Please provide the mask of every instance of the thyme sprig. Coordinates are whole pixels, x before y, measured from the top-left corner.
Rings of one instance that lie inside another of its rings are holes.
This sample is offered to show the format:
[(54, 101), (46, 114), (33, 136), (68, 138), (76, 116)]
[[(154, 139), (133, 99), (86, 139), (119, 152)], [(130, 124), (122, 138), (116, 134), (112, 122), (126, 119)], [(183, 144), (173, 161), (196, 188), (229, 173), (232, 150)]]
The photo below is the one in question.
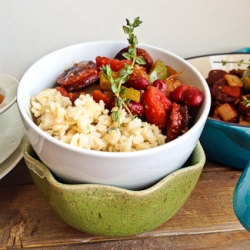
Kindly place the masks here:
[(128, 104), (130, 100), (124, 99), (126, 98), (122, 99), (120, 96), (120, 94), (124, 93), (124, 88), (122, 88), (122, 84), (126, 82), (131, 74), (133, 73), (133, 66), (131, 69), (131, 66), (126, 64), (124, 68), (121, 71), (118, 78), (113, 78), (112, 74), (112, 70), (110, 66), (111, 65), (102, 66), (103, 75), (109, 80), (111, 85), (111, 89), (115, 96), (115, 106), (112, 110), (111, 116), (113, 121), (117, 122), (117, 126), (119, 129), (121, 125), (120, 120), (120, 112), (123, 106), (127, 111), (132, 118), (133, 116), (127, 105)]
[(249, 58), (249, 62), (245, 62), (244, 59), (240, 59), (242, 60), (232, 61), (223, 60), (217, 61), (212, 61), (215, 63), (221, 63), (224, 67), (226, 64), (233, 63), (238, 65), (236, 66), (248, 65), (247, 68), (250, 68), (250, 60)]
[[(113, 79), (113, 73), (110, 65), (102, 66), (102, 72), (106, 79), (108, 79), (111, 85), (111, 89), (115, 96), (115, 106), (112, 110), (111, 116), (114, 122), (117, 122), (117, 128), (121, 127), (120, 117), (121, 109), (124, 107), (133, 119), (133, 116), (127, 105), (131, 101), (125, 98), (121, 99), (120, 95), (124, 93), (125, 89), (121, 86), (126, 82), (127, 82), (131, 74), (133, 73), (135, 64), (145, 64), (145, 60), (141, 56), (137, 56), (137, 52), (136, 47), (138, 43), (138, 39), (134, 34), (134, 28), (138, 27), (142, 22), (139, 17), (135, 18), (133, 24), (126, 18), (127, 26), (123, 26), (124, 33), (129, 35), (128, 40), (130, 46), (129, 47), (127, 52), (123, 53), (123, 56), (127, 59), (132, 61), (132, 65), (125, 64), (124, 68), (119, 71), (119, 77)], [(114, 129), (116, 128), (111, 128)]]
[(141, 56), (137, 56), (136, 47), (137, 43), (138, 45), (138, 40), (136, 36), (134, 34), (134, 28), (138, 27), (142, 22), (142, 20), (141, 22), (138, 16), (137, 18), (135, 18), (133, 23), (129, 23), (131, 22), (127, 19), (126, 18), (127, 26), (123, 26), (124, 33), (129, 35), (128, 39), (127, 39), (130, 45), (128, 52), (123, 53), (123, 55), (126, 59), (131, 60), (132, 60), (132, 65), (136, 64), (134, 63), (141, 64), (139, 65), (145, 64), (145, 60)]

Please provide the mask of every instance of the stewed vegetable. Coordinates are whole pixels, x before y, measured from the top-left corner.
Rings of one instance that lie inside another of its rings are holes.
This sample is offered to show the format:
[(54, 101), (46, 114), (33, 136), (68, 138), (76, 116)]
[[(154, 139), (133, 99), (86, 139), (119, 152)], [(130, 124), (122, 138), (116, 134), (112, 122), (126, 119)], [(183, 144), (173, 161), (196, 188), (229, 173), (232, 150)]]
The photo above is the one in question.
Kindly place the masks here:
[(227, 122), (230, 122), (248, 126), (250, 126), (250, 70), (249, 68), (245, 70), (237, 69), (231, 70), (227, 72), (223, 70), (212, 70), (210, 71), (206, 80), (208, 84), (211, 91), (212, 99), (212, 104), (210, 113), (210, 117)]

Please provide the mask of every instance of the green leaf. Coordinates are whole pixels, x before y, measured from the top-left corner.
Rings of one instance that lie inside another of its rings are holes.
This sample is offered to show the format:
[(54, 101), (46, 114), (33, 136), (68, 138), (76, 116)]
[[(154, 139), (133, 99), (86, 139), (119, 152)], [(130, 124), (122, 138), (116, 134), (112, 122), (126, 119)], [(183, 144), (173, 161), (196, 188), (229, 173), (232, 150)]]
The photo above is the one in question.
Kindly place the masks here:
[(125, 70), (127, 73), (127, 74), (131, 75), (133, 73), (134, 69), (134, 67), (130, 65), (126, 64), (125, 66)]
[(136, 36), (134, 36), (133, 39), (133, 44), (136, 45), (138, 44), (138, 40)]
[(120, 69), (119, 74), (122, 78), (123, 77), (127, 75), (127, 70), (125, 68), (121, 70)]
[(127, 39), (130, 45), (133, 45), (133, 37), (130, 37)]
[(123, 29), (125, 34), (129, 34), (129, 28), (127, 26), (123, 26)]
[(143, 57), (137, 57), (136, 59), (136, 63), (140, 65), (145, 65), (146, 63)]
[(123, 83), (127, 82), (130, 76), (131, 75), (127, 75), (123, 77)]
[(250, 99), (248, 99), (245, 95), (243, 98), (243, 102), (246, 107), (249, 107), (250, 105)]
[(131, 100), (129, 99), (127, 99), (124, 101), (127, 106)]
[(114, 79), (114, 84), (115, 82), (117, 86), (122, 79), (122, 77), (119, 77)]
[(227, 63), (227, 62), (222, 60), (222, 64), (224, 67)]
[(128, 50), (128, 54), (129, 53), (134, 57), (135, 54), (136, 56), (136, 47), (134, 46), (130, 46)]
[(133, 54), (132, 56), (129, 52), (125, 52), (121, 55), (124, 55), (122, 56), (129, 60), (133, 60)]
[(134, 19), (133, 27), (138, 27), (142, 22), (141, 20), (140, 22), (140, 17), (138, 17)]
[(111, 116), (114, 122), (117, 122), (119, 118), (119, 113), (120, 112), (116, 111), (112, 113)]
[(120, 94), (125, 94), (126, 90), (123, 86), (120, 91)]
[(106, 74), (107, 78), (112, 77), (112, 71), (110, 65), (105, 65), (107, 66), (103, 65), (102, 66), (102, 70), (105, 76)]
[(116, 99), (117, 106), (120, 108), (122, 105), (123, 101), (120, 97)]
[(244, 63), (244, 60), (239, 60), (237, 64), (238, 66), (242, 66), (240, 65)]
[(130, 22), (127, 18), (126, 21), (126, 22), (128, 26), (130, 26)]
[(115, 83), (111, 84), (111, 89), (113, 93), (118, 93), (118, 90), (117, 85), (118, 84)]

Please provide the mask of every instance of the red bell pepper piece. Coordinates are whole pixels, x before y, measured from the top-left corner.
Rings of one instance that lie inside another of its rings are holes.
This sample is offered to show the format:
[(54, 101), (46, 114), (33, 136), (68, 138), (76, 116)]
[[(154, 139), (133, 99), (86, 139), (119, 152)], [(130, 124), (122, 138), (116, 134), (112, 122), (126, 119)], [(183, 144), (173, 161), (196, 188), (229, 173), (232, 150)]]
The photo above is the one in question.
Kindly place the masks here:
[(114, 71), (118, 71), (124, 68), (125, 64), (131, 65), (132, 63), (132, 61), (130, 60), (125, 60), (127, 59), (121, 60), (115, 59), (111, 59), (107, 57), (105, 57), (97, 56), (96, 59), (96, 64), (100, 67), (108, 65), (110, 65), (111, 69)]
[(163, 92), (156, 87), (152, 86), (151, 86), (143, 93), (142, 97), (142, 101), (144, 108), (144, 114), (146, 118), (149, 123), (157, 125), (160, 129), (164, 129), (167, 125), (168, 113), (171, 107), (171, 102), (166, 96)]

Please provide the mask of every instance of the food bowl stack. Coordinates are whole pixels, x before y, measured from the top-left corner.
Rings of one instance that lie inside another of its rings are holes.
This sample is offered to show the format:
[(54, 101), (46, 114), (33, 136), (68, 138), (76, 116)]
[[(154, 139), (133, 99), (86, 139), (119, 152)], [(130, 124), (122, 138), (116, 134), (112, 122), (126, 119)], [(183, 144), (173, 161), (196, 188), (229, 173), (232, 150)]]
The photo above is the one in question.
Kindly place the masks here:
[(194, 125), (185, 133), (176, 139), (163, 145), (148, 149), (134, 152), (105, 152), (78, 148), (58, 140), (39, 128), (34, 121), (30, 109), (30, 99), (46, 88), (54, 88), (57, 77), (74, 64), (86, 60), (90, 60), (94, 61), (98, 55), (114, 58), (118, 51), (128, 46), (126, 42), (110, 41), (99, 41), (79, 44), (63, 48), (43, 57), (30, 67), (21, 79), (18, 90), (17, 101), (28, 138), (34, 150), (41, 161), (61, 180), (68, 183), (94, 183), (110, 185), (133, 190), (137, 190), (144, 189), (156, 183), (170, 173), (182, 167), (193, 151), (199, 139), (207, 118), (210, 106), (210, 95), (209, 90), (205, 81), (201, 74), (190, 64), (186, 61), (173, 53), (148, 45), (142, 44), (138, 44), (139, 47), (147, 51), (152, 57), (154, 61), (160, 58), (162, 62), (172, 67), (178, 72), (183, 72), (177, 77), (186, 84), (196, 86), (204, 95), (204, 100), (198, 111), (194, 121)]

